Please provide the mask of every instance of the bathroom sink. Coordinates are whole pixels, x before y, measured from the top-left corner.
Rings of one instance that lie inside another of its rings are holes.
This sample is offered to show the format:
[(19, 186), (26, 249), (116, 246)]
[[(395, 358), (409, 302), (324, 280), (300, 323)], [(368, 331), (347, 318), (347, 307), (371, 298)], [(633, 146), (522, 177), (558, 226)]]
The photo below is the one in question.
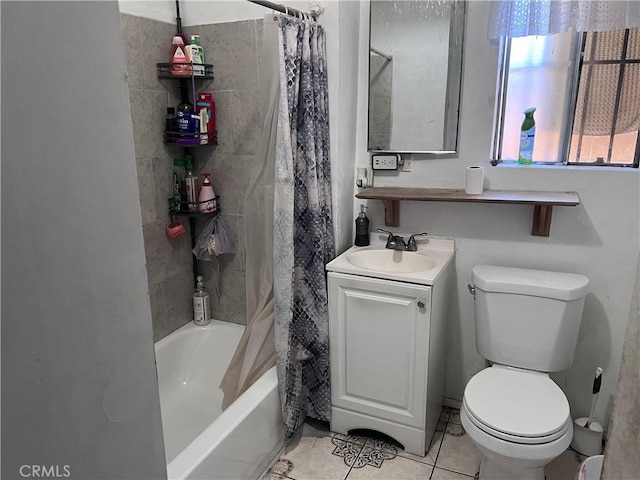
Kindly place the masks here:
[(405, 251), (400, 251), (385, 249), (376, 249), (374, 250), (363, 250), (353, 252), (347, 255), (347, 259), (351, 264), (364, 269), (395, 273), (411, 273), (424, 271), (432, 269), (437, 265), (436, 261), (421, 253)]
[[(433, 285), (437, 278), (454, 256), (455, 245), (453, 240), (430, 237), (417, 240), (417, 251), (398, 251), (385, 248), (387, 235), (372, 234), (370, 238), (370, 245), (365, 247), (353, 246), (326, 265), (327, 271), (336, 273), (356, 275), (387, 280), (392, 280), (424, 285)], [(405, 239), (410, 234), (404, 234)]]

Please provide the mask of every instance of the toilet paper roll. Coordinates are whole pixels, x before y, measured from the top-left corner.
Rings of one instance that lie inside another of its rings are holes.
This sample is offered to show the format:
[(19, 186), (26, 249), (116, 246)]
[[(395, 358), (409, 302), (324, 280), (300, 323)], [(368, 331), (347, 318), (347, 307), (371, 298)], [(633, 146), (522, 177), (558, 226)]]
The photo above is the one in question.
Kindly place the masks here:
[(482, 166), (470, 166), (466, 168), (466, 182), (465, 193), (470, 194), (479, 194), (483, 193), (483, 189), (484, 169)]

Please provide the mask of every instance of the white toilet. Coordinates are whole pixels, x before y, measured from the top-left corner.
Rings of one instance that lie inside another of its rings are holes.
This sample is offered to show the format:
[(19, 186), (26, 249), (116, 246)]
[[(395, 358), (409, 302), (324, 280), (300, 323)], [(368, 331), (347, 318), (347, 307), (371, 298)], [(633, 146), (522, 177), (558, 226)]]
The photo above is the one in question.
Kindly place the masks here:
[(476, 346), (479, 353), (494, 364), (475, 375), (467, 384), (460, 413), (463, 426), (482, 454), (480, 479), (544, 479), (544, 467), (567, 449), (572, 439), (573, 425), (567, 400), (563, 392), (549, 377), (547, 372), (566, 370), (573, 360), (589, 279), (583, 275), (482, 265), (473, 268), (471, 287), (475, 297)]

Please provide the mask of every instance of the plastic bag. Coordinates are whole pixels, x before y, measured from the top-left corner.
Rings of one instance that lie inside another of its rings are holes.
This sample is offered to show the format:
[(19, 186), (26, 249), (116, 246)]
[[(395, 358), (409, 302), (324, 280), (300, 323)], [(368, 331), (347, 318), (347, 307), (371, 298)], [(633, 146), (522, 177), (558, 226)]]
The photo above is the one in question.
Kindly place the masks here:
[(200, 260), (210, 261), (215, 256), (226, 254), (232, 254), (236, 253), (236, 243), (235, 238), (230, 230), (226, 221), (223, 216), (217, 216), (206, 223), (199, 236), (195, 246), (192, 251), (196, 258)]

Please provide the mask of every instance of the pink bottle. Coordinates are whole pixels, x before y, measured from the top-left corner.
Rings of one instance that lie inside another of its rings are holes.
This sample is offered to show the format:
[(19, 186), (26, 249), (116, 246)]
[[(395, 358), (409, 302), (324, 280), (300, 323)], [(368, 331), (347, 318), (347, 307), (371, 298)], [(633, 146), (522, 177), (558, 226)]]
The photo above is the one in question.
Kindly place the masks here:
[(170, 59), (172, 63), (171, 72), (174, 75), (191, 75), (191, 68), (190, 59), (182, 37), (179, 35), (174, 35), (171, 46)]

